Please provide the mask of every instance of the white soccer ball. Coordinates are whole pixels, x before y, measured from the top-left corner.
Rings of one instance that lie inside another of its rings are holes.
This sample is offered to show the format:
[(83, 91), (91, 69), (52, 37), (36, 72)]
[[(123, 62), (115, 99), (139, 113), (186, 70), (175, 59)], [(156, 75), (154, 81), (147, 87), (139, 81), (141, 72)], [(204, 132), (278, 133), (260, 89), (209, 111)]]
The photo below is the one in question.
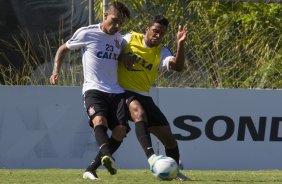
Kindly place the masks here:
[(153, 175), (159, 179), (164, 180), (170, 180), (174, 179), (177, 175), (178, 171), (178, 165), (175, 160), (170, 157), (168, 157), (164, 156), (157, 160), (152, 168), (152, 171)]

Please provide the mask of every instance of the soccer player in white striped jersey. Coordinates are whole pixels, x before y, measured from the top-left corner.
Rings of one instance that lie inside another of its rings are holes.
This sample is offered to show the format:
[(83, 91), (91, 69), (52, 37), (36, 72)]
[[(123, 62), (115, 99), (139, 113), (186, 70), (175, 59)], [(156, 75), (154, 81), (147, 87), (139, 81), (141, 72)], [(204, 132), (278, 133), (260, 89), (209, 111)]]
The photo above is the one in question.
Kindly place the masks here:
[[(71, 50), (81, 49), (84, 79), (82, 91), (84, 99), (84, 103), (89, 119), (89, 124), (94, 130), (96, 142), (98, 143), (100, 151), (102, 154), (101, 163), (113, 176), (117, 171), (114, 160), (111, 153), (112, 153), (118, 148), (129, 129), (127, 122), (127, 116), (126, 107), (124, 101), (124, 90), (119, 86), (117, 77), (118, 57), (121, 51), (122, 36), (119, 32), (123, 24), (127, 18), (130, 18), (130, 12), (126, 6), (120, 2), (114, 1), (108, 5), (107, 9), (103, 16), (103, 20), (101, 23), (78, 29), (68, 41), (59, 47), (55, 55), (53, 72), (50, 78), (50, 84), (56, 84), (60, 73), (60, 67), (67, 52)], [(83, 178), (93, 180), (98, 178), (94, 175), (97, 173), (92, 173), (90, 169), (86, 169), (83, 175)], [(108, 127), (112, 132), (112, 136), (109, 138), (107, 131)]]

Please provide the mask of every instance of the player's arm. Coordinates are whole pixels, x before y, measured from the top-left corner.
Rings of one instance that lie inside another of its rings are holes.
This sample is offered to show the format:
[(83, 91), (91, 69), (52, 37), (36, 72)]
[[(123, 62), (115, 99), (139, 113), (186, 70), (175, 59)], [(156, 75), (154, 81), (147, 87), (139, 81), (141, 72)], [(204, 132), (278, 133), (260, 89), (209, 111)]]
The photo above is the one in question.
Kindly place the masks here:
[(66, 45), (67, 44), (64, 44), (60, 46), (57, 51), (55, 56), (54, 63), (53, 71), (51, 76), (50, 77), (50, 83), (53, 85), (55, 85), (57, 82), (59, 75), (60, 68), (62, 63), (65, 56), (69, 50)]
[(136, 55), (135, 58), (132, 54), (126, 53), (121, 53), (119, 57), (118, 56), (118, 61), (121, 62), (123, 62), (124, 66), (128, 69), (126, 70), (132, 70), (134, 66), (134, 64), (136, 61)]
[(187, 25), (185, 25), (182, 29), (182, 27), (180, 24), (178, 28), (177, 39), (177, 45), (176, 56), (170, 60), (169, 64), (169, 68), (171, 69), (179, 72), (183, 70), (184, 66), (185, 56), (184, 44), (187, 36), (188, 31), (187, 30)]

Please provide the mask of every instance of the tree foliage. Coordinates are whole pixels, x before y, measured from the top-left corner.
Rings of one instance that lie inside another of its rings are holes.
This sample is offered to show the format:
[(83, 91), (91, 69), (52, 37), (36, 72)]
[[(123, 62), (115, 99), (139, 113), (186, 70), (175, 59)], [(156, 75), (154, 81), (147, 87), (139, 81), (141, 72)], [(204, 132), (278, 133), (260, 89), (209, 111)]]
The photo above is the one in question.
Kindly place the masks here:
[[(162, 14), (166, 16), (170, 22), (168, 31), (164, 42), (172, 51), (176, 50), (175, 36), (179, 24), (187, 24), (189, 33), (187, 41), (185, 45), (187, 59), (185, 71), (180, 73), (163, 71), (160, 74), (156, 82), (157, 86), (175, 87), (240, 88), (282, 88), (282, 46), (281, 42), (282, 38), (282, 3), (275, 3), (243, 2), (226, 0), (216, 1), (169, 0), (119, 0), (127, 5), (131, 9), (132, 18), (125, 26), (121, 33), (132, 31), (143, 32), (152, 16), (156, 14)], [(93, 0), (93, 5), (94, 23), (101, 22), (103, 6), (102, 0)], [(12, 74), (4, 76), (10, 80), (7, 84), (17, 84), (11, 76), (15, 72), (9, 69), (0, 66), (0, 74), (7, 73)], [(79, 80), (64, 81), (63, 85), (76, 85), (81, 83), (81, 76)], [(79, 70), (75, 70), (75, 75), (79, 74)], [(27, 81), (16, 77), (18, 81)], [(21, 71), (30, 74), (32, 71)], [(28, 80), (27, 84), (32, 84), (32, 81)], [(47, 75), (45, 81), (49, 81)], [(23, 49), (22, 53), (27, 53)], [(70, 78), (66, 74), (66, 79)], [(84, 2), (89, 0), (81, 0)]]
[(175, 35), (179, 24), (188, 24), (189, 30), (189, 37), (186, 46), (187, 49), (186, 54), (189, 61), (185, 72), (181, 74), (164, 72), (158, 79), (158, 86), (195, 87), (212, 87), (235, 88), (281, 88), (282, 81), (281, 64), (282, 51), (281, 47), (282, 29), (282, 8), (281, 4), (275, 3), (257, 3), (221, 1), (222, 2), (179, 0), (169, 0), (165, 1), (157, 0), (133, 0), (131, 1), (124, 1), (132, 10), (134, 17), (125, 29), (125, 32), (130, 30), (141, 31), (146, 27), (148, 19), (155, 14), (164, 14), (170, 21), (169, 30), (165, 42), (172, 50), (175, 50)]

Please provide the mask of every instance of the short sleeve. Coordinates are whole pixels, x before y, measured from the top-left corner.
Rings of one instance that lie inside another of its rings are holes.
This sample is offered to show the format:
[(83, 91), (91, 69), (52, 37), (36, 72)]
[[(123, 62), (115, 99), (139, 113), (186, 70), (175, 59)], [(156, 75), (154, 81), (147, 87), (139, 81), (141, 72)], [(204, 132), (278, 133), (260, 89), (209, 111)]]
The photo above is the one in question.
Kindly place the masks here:
[(167, 47), (163, 47), (161, 53), (161, 58), (159, 66), (159, 69), (164, 67), (168, 68), (166, 69), (169, 70), (169, 65), (170, 59), (171, 61), (174, 57), (171, 52)]
[(128, 33), (124, 35), (123, 36), (123, 40), (121, 46), (122, 50), (125, 46), (129, 41), (131, 37), (132, 33)]
[(85, 39), (85, 33), (84, 28), (79, 28), (81, 29), (78, 29), (70, 39), (66, 42), (66, 46), (71, 50), (79, 49), (84, 46), (85, 46), (85, 42), (84, 37)]

